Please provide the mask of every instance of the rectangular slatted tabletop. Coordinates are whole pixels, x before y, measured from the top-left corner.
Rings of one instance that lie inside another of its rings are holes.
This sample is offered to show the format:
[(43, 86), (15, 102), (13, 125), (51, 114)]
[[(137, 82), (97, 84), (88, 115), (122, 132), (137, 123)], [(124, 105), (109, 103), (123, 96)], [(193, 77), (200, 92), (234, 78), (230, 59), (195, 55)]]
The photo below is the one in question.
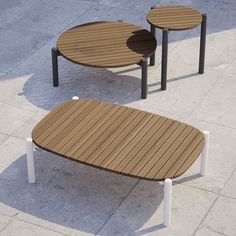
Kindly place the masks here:
[(204, 144), (204, 136), (199, 130), (191, 126), (169, 118), (119, 105), (93, 100), (78, 99), (80, 100), (66, 102), (60, 105), (53, 110), (35, 126), (32, 132), (32, 137), (33, 141), (37, 146), (66, 158), (99, 168), (104, 169), (126, 175), (151, 180), (163, 180), (167, 178), (176, 178), (185, 172), (194, 162), (203, 150)]

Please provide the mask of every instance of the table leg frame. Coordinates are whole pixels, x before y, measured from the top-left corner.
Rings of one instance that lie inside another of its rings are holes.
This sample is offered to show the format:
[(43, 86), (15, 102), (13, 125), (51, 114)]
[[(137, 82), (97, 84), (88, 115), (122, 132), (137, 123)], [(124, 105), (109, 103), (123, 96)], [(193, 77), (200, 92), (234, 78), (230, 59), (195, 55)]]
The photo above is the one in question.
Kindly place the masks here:
[(169, 30), (165, 28), (162, 31), (162, 61), (161, 78), (161, 90), (166, 90), (167, 84), (167, 69), (168, 53), (168, 38)]
[(164, 226), (170, 226), (171, 222), (171, 208), (172, 192), (172, 180), (168, 178), (164, 180), (164, 198), (163, 215), (163, 222)]
[(207, 16), (206, 14), (202, 14), (201, 32), (200, 37), (200, 46), (199, 63), (199, 74), (203, 74), (204, 72), (205, 56), (205, 52), (206, 38), (206, 34), (207, 20)]
[[(150, 66), (155, 66), (155, 50), (154, 52), (150, 58)], [(151, 23), (150, 28), (150, 30), (153, 36), (156, 37), (156, 30), (155, 25), (154, 27)]]
[(34, 161), (33, 148), (34, 146), (32, 138), (27, 138), (26, 140), (26, 144), (27, 160), (28, 177), (28, 182), (31, 183), (35, 183), (35, 166)]
[[(154, 25), (150, 24), (150, 31), (155, 38), (156, 36), (156, 27)], [(155, 64), (155, 51), (152, 56), (150, 58), (150, 66), (154, 66)], [(153, 6), (152, 5), (151, 10), (156, 8), (156, 6)]]
[(52, 59), (52, 71), (53, 81), (53, 85), (54, 87), (58, 87), (59, 86), (58, 73), (58, 56), (60, 56), (61, 55), (59, 51), (56, 47), (54, 47), (51, 49)]
[(141, 95), (142, 99), (146, 99), (147, 97), (147, 59), (145, 58), (143, 58), (138, 65), (141, 66)]

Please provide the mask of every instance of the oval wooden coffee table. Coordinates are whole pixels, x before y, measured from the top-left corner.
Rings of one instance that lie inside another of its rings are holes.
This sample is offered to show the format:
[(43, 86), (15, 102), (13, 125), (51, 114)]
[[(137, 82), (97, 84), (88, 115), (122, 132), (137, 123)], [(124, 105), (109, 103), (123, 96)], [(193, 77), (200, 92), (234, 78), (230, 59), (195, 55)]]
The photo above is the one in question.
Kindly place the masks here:
[(156, 39), (150, 32), (138, 26), (122, 22), (114, 22), (105, 21), (101, 22), (93, 22), (77, 26), (62, 33), (57, 42), (57, 48), (52, 49), (53, 80), (53, 86), (58, 87), (58, 67), (57, 56), (61, 55), (65, 58), (75, 63), (91, 67), (108, 68), (121, 67), (136, 64), (140, 65), (142, 68), (142, 98), (146, 98), (147, 94), (147, 60), (154, 52), (156, 48)]
[(100, 101), (80, 99), (61, 104), (53, 110), (35, 126), (32, 132), (32, 138), (27, 139), (28, 147), (27, 156), (28, 164), (29, 182), (34, 182), (35, 180), (32, 143), (45, 150), (71, 160), (98, 168), (133, 177), (147, 180), (160, 181), (165, 180), (166, 192), (166, 198), (167, 203), (165, 213), (166, 219), (164, 224), (168, 225), (170, 212), (169, 205), (170, 201), (169, 197), (171, 190), (171, 179), (176, 178), (188, 170), (202, 152), (202, 174), (205, 174), (207, 151), (207, 135), (204, 139), (204, 134), (197, 129), (181, 122), (158, 115), (119, 105), (112, 104)]
[[(162, 29), (162, 58), (161, 81), (161, 89), (166, 91), (167, 73), (167, 67), (168, 45), (168, 31), (179, 31), (191, 29), (196, 27), (201, 24), (200, 50), (199, 63), (199, 73), (202, 74), (204, 73), (205, 49), (206, 33), (206, 24), (207, 18), (206, 14), (202, 14), (196, 10), (189, 7), (182, 6), (178, 6), (170, 5), (171, 6), (152, 7), (148, 13), (146, 19), (150, 23), (151, 27), (151, 31), (154, 36), (155, 34), (155, 27)], [(155, 55), (154, 53), (150, 60), (150, 65), (155, 65)]]

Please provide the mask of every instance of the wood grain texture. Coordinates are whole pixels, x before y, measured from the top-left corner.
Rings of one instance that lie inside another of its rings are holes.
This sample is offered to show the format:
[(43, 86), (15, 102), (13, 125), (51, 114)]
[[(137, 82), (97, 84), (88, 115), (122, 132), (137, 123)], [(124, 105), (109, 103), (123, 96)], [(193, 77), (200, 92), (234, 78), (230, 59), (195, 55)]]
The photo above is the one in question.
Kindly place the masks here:
[(102, 22), (94, 22), (81, 25), (72, 28), (62, 33), (57, 42), (57, 47), (61, 54), (67, 59), (73, 62), (87, 66), (108, 68), (119, 67), (136, 64), (140, 62), (142, 58), (148, 58), (153, 54), (156, 48), (156, 39), (150, 32), (140, 27), (122, 22), (111, 22), (106, 21)]
[(181, 30), (185, 30), (197, 27), (202, 21), (202, 15), (198, 11), (193, 9), (189, 7), (179, 6), (175, 6), (169, 5), (171, 6), (163, 6), (156, 8), (153, 9), (149, 11), (146, 18), (148, 22), (156, 27), (161, 28), (161, 29), (165, 28), (169, 30), (177, 31)]
[(32, 138), (34, 143), (41, 148), (66, 158), (99, 168), (134, 177), (159, 181), (168, 178), (175, 178), (183, 174), (193, 163), (198, 158), (204, 147), (204, 135), (197, 129), (191, 126), (178, 121), (154, 114), (123, 106), (94, 100), (78, 99), (80, 100), (66, 102), (57, 107), (53, 110), (35, 126), (32, 132)]

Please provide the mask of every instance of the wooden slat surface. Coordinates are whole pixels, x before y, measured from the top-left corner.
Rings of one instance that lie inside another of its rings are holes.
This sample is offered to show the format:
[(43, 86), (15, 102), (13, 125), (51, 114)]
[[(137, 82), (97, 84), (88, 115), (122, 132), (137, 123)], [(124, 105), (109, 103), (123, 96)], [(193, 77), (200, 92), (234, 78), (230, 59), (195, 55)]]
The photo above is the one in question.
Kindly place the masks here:
[(150, 57), (154, 52), (156, 48), (156, 40), (150, 32), (140, 27), (122, 22), (108, 22), (95, 22), (89, 23), (72, 28), (62, 33), (57, 42), (57, 48), (64, 57), (73, 62), (87, 66), (98, 67), (104, 67), (108, 68), (125, 66), (139, 63), (141, 59)]
[(204, 144), (204, 136), (199, 130), (189, 125), (162, 116), (118, 105), (106, 103), (101, 101), (80, 99), (76, 101), (70, 101), (60, 105), (52, 111), (36, 125), (32, 132), (32, 137), (35, 144), (44, 149), (69, 159), (100, 168), (126, 175), (151, 180), (163, 180), (167, 178), (176, 178), (185, 172), (194, 162), (203, 150)]
[(193, 28), (198, 26), (202, 21), (202, 17), (200, 13), (196, 10), (193, 9), (189, 7), (179, 6), (162, 6), (157, 8), (156, 8), (149, 11), (147, 15), (147, 21), (151, 24), (161, 29), (166, 28), (170, 30), (185, 30)]

